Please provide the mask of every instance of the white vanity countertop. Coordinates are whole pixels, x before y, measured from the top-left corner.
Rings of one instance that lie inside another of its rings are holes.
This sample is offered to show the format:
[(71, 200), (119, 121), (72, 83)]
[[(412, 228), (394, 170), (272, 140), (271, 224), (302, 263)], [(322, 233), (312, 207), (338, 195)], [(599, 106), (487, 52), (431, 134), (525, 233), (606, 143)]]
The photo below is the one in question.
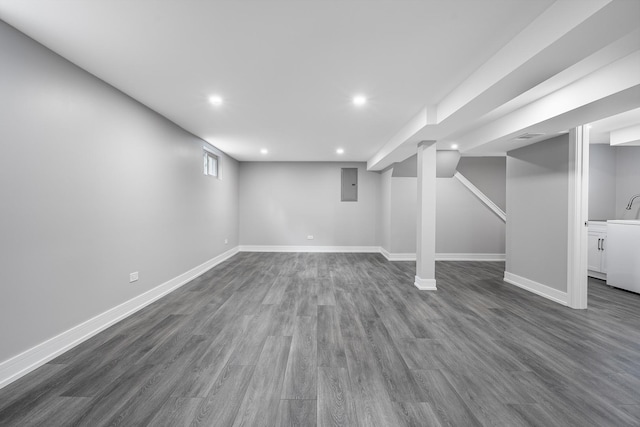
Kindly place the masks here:
[(633, 225), (640, 226), (640, 220), (608, 220), (607, 223), (610, 224)]

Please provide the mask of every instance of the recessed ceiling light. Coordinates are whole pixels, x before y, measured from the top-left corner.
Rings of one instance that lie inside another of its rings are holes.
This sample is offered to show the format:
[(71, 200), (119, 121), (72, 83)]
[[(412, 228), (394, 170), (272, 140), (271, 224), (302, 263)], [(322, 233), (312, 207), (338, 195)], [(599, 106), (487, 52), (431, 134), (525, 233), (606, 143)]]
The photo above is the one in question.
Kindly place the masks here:
[(458, 148), (458, 144), (451, 144), (451, 148), (455, 150), (456, 149)]
[(587, 129), (591, 129), (592, 127), (592, 125), (591, 124), (587, 124), (586, 127)]
[(260, 150), (261, 154), (265, 155), (268, 154), (268, 150), (265, 148), (264, 148)]
[(223, 98), (218, 95), (213, 95), (209, 97), (209, 101), (212, 105), (219, 106), (223, 104)]
[(361, 106), (366, 104), (367, 103), (367, 99), (365, 96), (361, 95), (357, 95), (353, 97), (353, 104), (357, 106)]
[(336, 151), (337, 154), (342, 154), (344, 153), (344, 149), (342, 148), (338, 148)]

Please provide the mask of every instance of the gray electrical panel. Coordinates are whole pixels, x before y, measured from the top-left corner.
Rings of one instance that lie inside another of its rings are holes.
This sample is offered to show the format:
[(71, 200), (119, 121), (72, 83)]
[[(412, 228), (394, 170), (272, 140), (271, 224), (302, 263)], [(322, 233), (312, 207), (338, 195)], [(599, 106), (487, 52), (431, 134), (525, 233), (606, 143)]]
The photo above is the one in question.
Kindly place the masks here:
[(357, 201), (358, 193), (357, 185), (358, 179), (358, 168), (342, 168), (341, 173), (341, 201)]

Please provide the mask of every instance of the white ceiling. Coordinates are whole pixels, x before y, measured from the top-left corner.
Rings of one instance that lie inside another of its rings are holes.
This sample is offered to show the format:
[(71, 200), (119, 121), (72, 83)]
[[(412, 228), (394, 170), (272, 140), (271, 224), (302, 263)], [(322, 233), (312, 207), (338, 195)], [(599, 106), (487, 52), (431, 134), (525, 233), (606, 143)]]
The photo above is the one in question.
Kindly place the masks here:
[[(450, 149), (454, 143), (464, 155), (496, 155), (558, 134), (578, 125), (593, 123), (592, 141), (602, 143), (613, 131), (625, 141), (640, 133), (637, 111), (640, 107), (640, 0), (239, 0), (235, 1), (197, 0), (0, 0), (0, 18), (49, 48), (239, 160), (244, 161), (367, 161), (370, 170), (381, 170), (414, 154), (419, 140), (438, 140), (438, 149)], [(355, 94), (366, 94), (370, 102), (359, 109), (350, 102)], [(215, 108), (207, 101), (213, 93), (224, 97), (224, 105)], [(523, 133), (542, 133), (541, 137), (523, 141), (516, 138)]]
[[(547, 8), (553, 0), (499, 0), (337, 1), (317, 0), (287, 1), (115, 0), (0, 0), (0, 18), (79, 66), (102, 79), (239, 160), (368, 160), (425, 106), (438, 103)], [(351, 96), (362, 93), (370, 99), (363, 109), (352, 106)], [(206, 101), (213, 93), (224, 97), (224, 106), (215, 108)], [(346, 152), (340, 157), (334, 151), (341, 146)], [(270, 150), (267, 156), (259, 154), (262, 147)]]

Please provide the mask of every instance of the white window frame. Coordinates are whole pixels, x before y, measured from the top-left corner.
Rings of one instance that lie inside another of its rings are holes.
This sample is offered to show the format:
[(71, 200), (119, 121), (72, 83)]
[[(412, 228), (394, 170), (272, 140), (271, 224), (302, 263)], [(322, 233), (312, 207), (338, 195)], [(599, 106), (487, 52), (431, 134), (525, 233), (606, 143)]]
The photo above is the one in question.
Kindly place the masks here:
[(220, 155), (212, 150), (205, 146), (203, 149), (203, 169), (204, 175), (213, 177), (219, 179), (221, 175), (220, 172)]

